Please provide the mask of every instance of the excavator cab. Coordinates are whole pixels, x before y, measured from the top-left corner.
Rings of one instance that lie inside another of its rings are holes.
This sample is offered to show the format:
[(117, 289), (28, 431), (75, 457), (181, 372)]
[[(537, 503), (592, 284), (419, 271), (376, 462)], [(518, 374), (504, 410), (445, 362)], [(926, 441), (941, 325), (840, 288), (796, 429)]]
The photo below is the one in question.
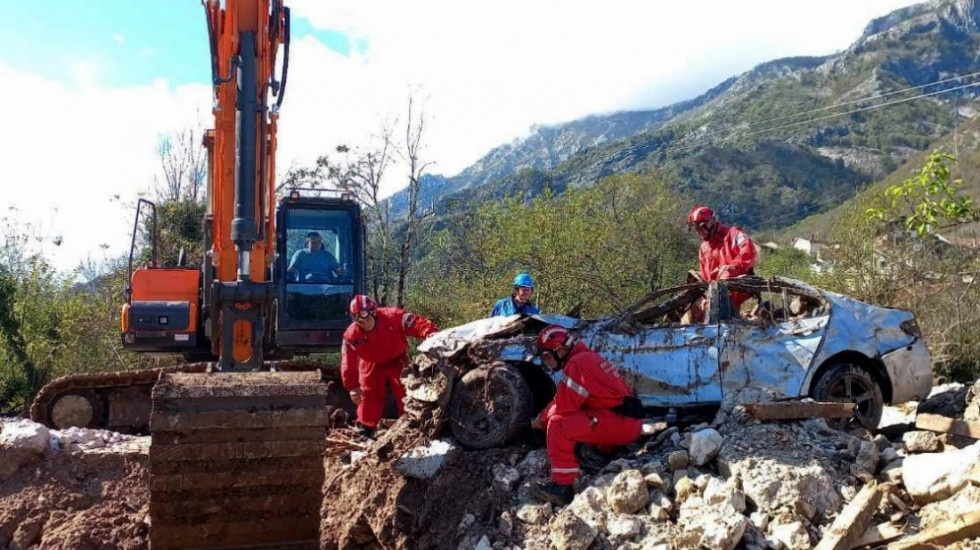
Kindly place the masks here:
[[(364, 293), (365, 253), (365, 231), (360, 206), (349, 193), (319, 191), (335, 196), (301, 196), (294, 190), (279, 202), (276, 212), (276, 257), (270, 279), (276, 294), (273, 304), (274, 337), (267, 344), (266, 355), (271, 357), (301, 353), (330, 352), (340, 350), (343, 332), (350, 323), (347, 308), (353, 295)], [(212, 303), (202, 292), (202, 279), (208, 282), (204, 288), (208, 288), (213, 270), (182, 267), (158, 267), (154, 259), (150, 266), (131, 271), (128, 299), (122, 313), (122, 336), (124, 349), (157, 354), (182, 354), (195, 360), (214, 360), (208, 320), (216, 316)], [(155, 224), (151, 224), (150, 242), (156, 244)], [(131, 255), (135, 255), (135, 231)]]
[(327, 197), (300, 197), (297, 191), (280, 201), (277, 211), (277, 256), (273, 281), (280, 281), (275, 318), (275, 344), (278, 349), (299, 352), (329, 351), (339, 349), (344, 331), (350, 323), (347, 307), (352, 296), (364, 292), (365, 240), (360, 207), (348, 193)]

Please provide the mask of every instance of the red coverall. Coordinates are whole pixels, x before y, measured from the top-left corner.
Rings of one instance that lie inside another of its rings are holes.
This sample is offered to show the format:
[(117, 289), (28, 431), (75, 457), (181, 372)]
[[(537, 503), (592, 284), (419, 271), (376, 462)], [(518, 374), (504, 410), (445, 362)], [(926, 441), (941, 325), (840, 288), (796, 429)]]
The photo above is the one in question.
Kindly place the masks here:
[(642, 429), (642, 420), (619, 415), (609, 410), (623, 403), (625, 397), (633, 394), (614, 366), (580, 341), (571, 349), (554, 399), (541, 414), (541, 424), (547, 427), (547, 447), (552, 469), (552, 479), (558, 484), (571, 485), (579, 475), (579, 465), (574, 453), (575, 443), (580, 442), (602, 445), (623, 445), (631, 443), (639, 437)]
[[(757, 256), (757, 249), (749, 236), (739, 228), (726, 226), (719, 223), (715, 232), (711, 239), (702, 242), (699, 249), (699, 259), (700, 275), (703, 281), (713, 281), (733, 278), (748, 274), (755, 264)], [(750, 296), (742, 293), (729, 293), (733, 308), (737, 311)], [(724, 273), (719, 274), (719, 270), (722, 265), (730, 266)]]
[(348, 392), (357, 388), (361, 389), (361, 401), (358, 407), (358, 421), (366, 427), (375, 428), (382, 416), (386, 394), (385, 381), (390, 384), (398, 407), (399, 415), (404, 413), (403, 401), (405, 391), (400, 379), (401, 371), (409, 363), (407, 336), (423, 339), (439, 330), (433, 322), (425, 318), (397, 308), (382, 307), (375, 310), (376, 324), (373, 330), (365, 331), (354, 322), (344, 332), (341, 367), (343, 385)]

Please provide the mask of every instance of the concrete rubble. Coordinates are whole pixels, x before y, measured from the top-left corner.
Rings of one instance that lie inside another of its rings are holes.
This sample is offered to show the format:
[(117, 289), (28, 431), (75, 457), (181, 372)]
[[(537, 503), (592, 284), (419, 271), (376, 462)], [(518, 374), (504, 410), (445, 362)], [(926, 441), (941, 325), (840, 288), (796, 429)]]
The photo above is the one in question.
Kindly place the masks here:
[[(325, 526), (336, 511), (325, 504), (322, 548), (416, 548), (422, 537), (442, 528), (425, 543), (434, 548), (497, 550), (593, 549), (831, 549), (936, 547), (980, 550), (980, 441), (965, 436), (917, 428), (917, 416), (927, 414), (949, 419), (947, 425), (972, 427), (966, 415), (980, 406), (980, 382), (972, 386), (945, 386), (921, 403), (902, 405), (884, 416), (897, 420), (873, 434), (859, 428), (835, 429), (827, 419), (759, 420), (747, 412), (745, 404), (766, 404), (766, 395), (741, 394), (742, 400), (730, 398), (711, 424), (665, 426), (625, 448), (584, 465), (573, 502), (561, 508), (532, 498), (531, 484), (549, 480), (550, 466), (542, 437), (511, 448), (469, 451), (448, 438), (426, 440), (401, 421), (371, 442), (348, 445), (346, 452), (330, 452), (329, 445), (342, 435), (330, 434), (327, 456), (335, 493), (341, 485), (358, 486), (341, 504), (363, 516), (341, 530), (331, 531)], [(10, 483), (60, 456), (71, 457), (71, 468), (85, 471), (84, 462), (115, 453), (144, 457), (127, 463), (129, 468), (142, 468), (149, 439), (96, 430), (49, 430), (27, 421), (6, 419), (0, 432), (0, 483)], [(42, 545), (56, 533), (56, 526), (78, 512), (41, 510), (49, 497), (30, 497), (6, 523), (0, 522), (0, 550)], [(145, 494), (130, 505), (133, 518), (144, 517)], [(131, 542), (145, 535), (145, 526), (125, 531)], [(80, 530), (88, 519), (80, 516), (74, 523)], [(125, 493), (112, 496), (126, 503)]]
[[(468, 524), (465, 541), (477, 541), (497, 550), (569, 548), (646, 550), (655, 548), (700, 549), (834, 549), (869, 548), (909, 540), (942, 541), (942, 548), (980, 549), (980, 533), (961, 525), (980, 515), (980, 449), (980, 442), (915, 428), (916, 407), (960, 421), (974, 403), (957, 401), (968, 394), (961, 386), (943, 388), (922, 404), (906, 404), (885, 416), (899, 421), (876, 435), (857, 427), (841, 431), (822, 418), (763, 421), (746, 412), (745, 404), (767, 403), (766, 395), (742, 394), (743, 402), (730, 398), (711, 424), (664, 428), (611, 456), (597, 469), (585, 468), (572, 503), (561, 508), (531, 498), (530, 484), (549, 480), (549, 465), (544, 448), (526, 449), (521, 457), (492, 467), (492, 484), (499, 497), (494, 520)], [(980, 405), (979, 390), (972, 395)], [(820, 409), (807, 405), (802, 410)]]

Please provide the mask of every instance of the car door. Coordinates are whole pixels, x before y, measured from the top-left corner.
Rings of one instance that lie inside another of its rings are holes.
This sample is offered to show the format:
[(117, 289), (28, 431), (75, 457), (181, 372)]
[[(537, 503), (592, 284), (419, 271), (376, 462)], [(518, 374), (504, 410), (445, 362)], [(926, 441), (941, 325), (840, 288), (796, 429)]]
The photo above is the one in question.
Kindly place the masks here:
[[(590, 346), (623, 370), (628, 381), (646, 406), (673, 406), (694, 405), (721, 401), (718, 346), (719, 324), (709, 316), (708, 323), (687, 325), (652, 320), (599, 331), (591, 338)], [(664, 299), (673, 299), (673, 295), (667, 295)]]
[[(753, 297), (743, 306), (741, 315), (734, 313), (722, 321), (720, 328), (720, 362), (722, 395), (728, 395), (748, 386), (761, 386), (783, 397), (797, 397), (825, 333), (829, 317), (829, 308), (821, 297), (806, 289), (795, 288), (790, 284), (769, 283), (766, 288), (752, 290)], [(730, 290), (743, 290), (734, 282), (728, 284)], [(803, 304), (795, 309), (791, 304)]]

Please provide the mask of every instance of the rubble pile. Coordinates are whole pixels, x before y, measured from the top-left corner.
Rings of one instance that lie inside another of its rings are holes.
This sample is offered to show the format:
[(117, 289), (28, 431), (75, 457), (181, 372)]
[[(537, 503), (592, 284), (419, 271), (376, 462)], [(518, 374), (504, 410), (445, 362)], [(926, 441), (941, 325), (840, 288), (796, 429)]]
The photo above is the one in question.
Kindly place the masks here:
[[(887, 412), (891, 423), (874, 435), (859, 428), (838, 429), (833, 419), (758, 420), (754, 412), (777, 404), (762, 392), (744, 392), (727, 400), (713, 422), (687, 426), (648, 425), (643, 439), (609, 456), (585, 445), (577, 450), (583, 470), (573, 501), (562, 508), (532, 498), (531, 484), (549, 479), (550, 465), (540, 432), (521, 445), (481, 451), (467, 450), (446, 435), (448, 430), (432, 431), (438, 416), (422, 416), (429, 429), (420, 429), (418, 416), (408, 415), (369, 440), (348, 429), (334, 429), (328, 434), (320, 548), (406, 549), (425, 548), (498, 550), (535, 549), (645, 550), (679, 548), (760, 549), (954, 548), (980, 550), (980, 443), (974, 430), (980, 417), (980, 382), (971, 386), (942, 386), (930, 399)], [(94, 430), (54, 431), (24, 420), (6, 420), (0, 433), (0, 550), (147, 547), (147, 439)]]
[[(579, 449), (584, 474), (577, 483), (575, 500), (563, 508), (535, 500), (530, 493), (532, 483), (549, 480), (549, 463), (543, 443), (490, 451), (467, 451), (446, 440), (410, 442), (397, 434), (410, 428), (410, 422), (399, 423), (352, 464), (333, 463), (341, 471), (324, 504), (324, 518), (344, 516), (344, 528), (323, 530), (323, 547), (332, 548), (571, 549), (668, 549), (673, 548), (822, 549), (931, 547), (980, 549), (980, 443), (971, 438), (915, 428), (916, 404), (904, 406), (913, 413), (887, 431), (891, 437), (857, 428), (837, 429), (834, 422), (818, 418), (762, 422), (746, 412), (746, 404), (768, 401), (764, 393), (748, 391), (728, 401), (714, 422), (680, 428), (661, 425), (659, 431), (610, 457), (586, 447)], [(971, 407), (980, 408), (980, 381), (972, 388), (944, 387), (918, 406), (918, 417), (939, 412), (964, 422)]]
[(61, 431), (50, 430), (29, 420), (4, 420), (0, 434), (0, 550), (53, 549), (134, 549), (146, 547), (148, 502), (146, 455), (149, 438), (139, 438), (101, 430), (74, 429)]

